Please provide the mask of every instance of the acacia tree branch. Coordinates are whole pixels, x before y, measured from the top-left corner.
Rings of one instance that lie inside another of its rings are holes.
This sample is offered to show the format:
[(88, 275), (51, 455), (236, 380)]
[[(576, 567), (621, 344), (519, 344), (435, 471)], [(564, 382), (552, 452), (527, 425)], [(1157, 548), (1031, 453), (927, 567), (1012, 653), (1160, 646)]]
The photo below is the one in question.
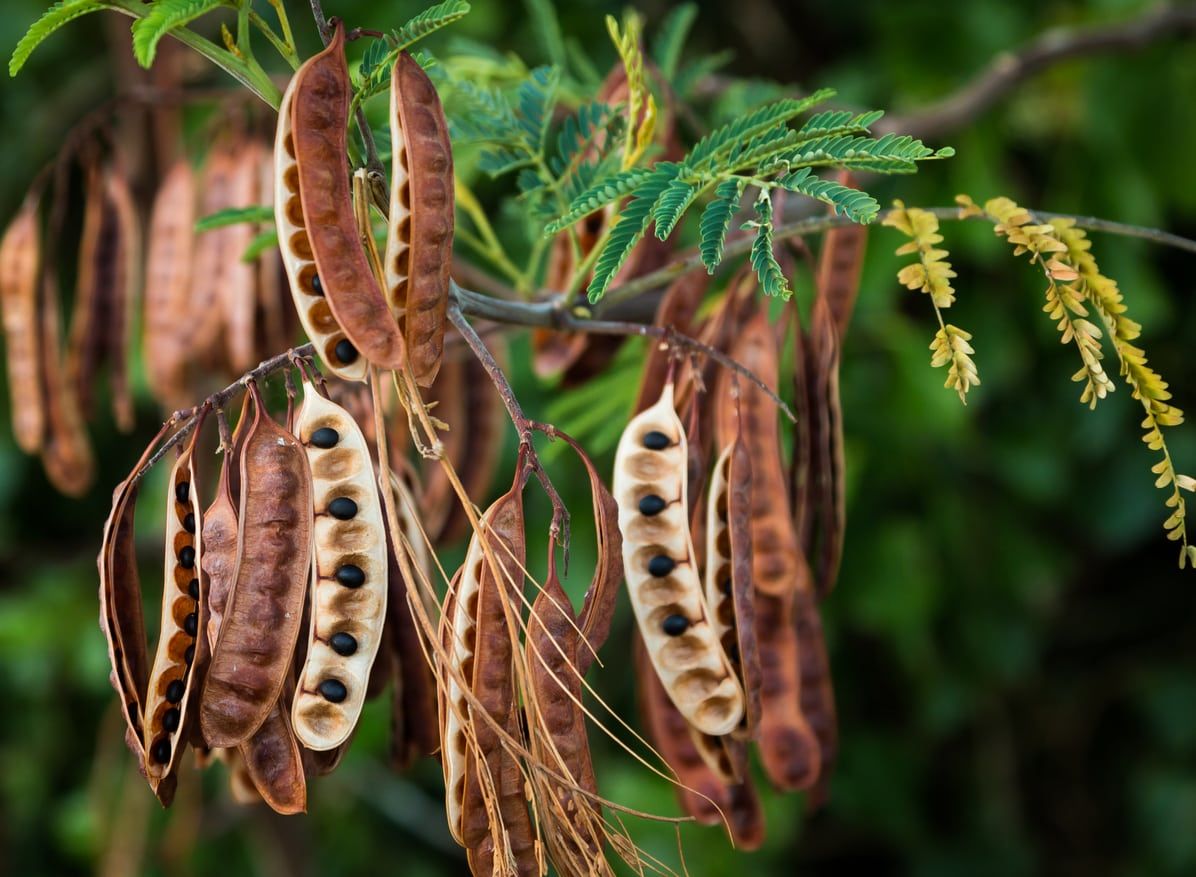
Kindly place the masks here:
[(958, 90), (939, 101), (905, 115), (897, 115), (881, 120), (875, 127), (878, 133), (904, 133), (922, 139), (932, 139), (966, 126), (1021, 83), (1051, 66), (1069, 60), (1101, 54), (1137, 51), (1165, 39), (1189, 37), (1196, 34), (1196, 3), (1175, 4), (1167, 3), (1133, 20), (1110, 25), (1051, 30), (1043, 33), (1017, 51), (998, 54), (987, 67)]

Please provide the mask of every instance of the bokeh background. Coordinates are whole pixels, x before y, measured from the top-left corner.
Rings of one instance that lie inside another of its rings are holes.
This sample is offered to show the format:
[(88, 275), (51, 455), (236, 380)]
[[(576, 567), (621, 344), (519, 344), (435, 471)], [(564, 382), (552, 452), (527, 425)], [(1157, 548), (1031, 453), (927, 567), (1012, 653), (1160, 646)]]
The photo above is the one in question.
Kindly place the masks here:
[[(694, 874), (1156, 875), (1196, 874), (1196, 588), (1161, 531), (1163, 493), (1152, 489), (1151, 456), (1139, 439), (1137, 406), (1123, 386), (1093, 413), (1078, 404), (1074, 357), (1041, 313), (1041, 277), (980, 224), (947, 224), (944, 234), (959, 276), (954, 321), (973, 332), (982, 382), (965, 409), (928, 364), (933, 317), (923, 298), (896, 286), (895, 232), (873, 231), (856, 319), (844, 346), (842, 385), (849, 477), (849, 532), (841, 582), (824, 607), (842, 730), (841, 760), (826, 809), (807, 817), (800, 797), (767, 796), (769, 842), (756, 854), (734, 853), (717, 829), (683, 828), (687, 864)], [(385, 769), (386, 702), (372, 703), (342, 769), (310, 788), (309, 815), (284, 819), (229, 803), (221, 776), (187, 777), (172, 811), (163, 813), (134, 775), (120, 736), (96, 614), (95, 556), (110, 493), (157, 425), (147, 396), (134, 438), (119, 437), (106, 420), (93, 425), (101, 478), (82, 502), (61, 498), (0, 427), (0, 874), (282, 875), (463, 874), (466, 865), (444, 828), (435, 763), (400, 778)], [(1189, 34), (1128, 54), (1071, 61), (1032, 79), (975, 120), (934, 143), (955, 145), (958, 157), (874, 186), (881, 200), (944, 206), (960, 191), (981, 199), (1004, 193), (1029, 206), (1108, 217), (1196, 237), (1196, 111), (1196, 54)], [(687, 56), (732, 50), (727, 72), (801, 87), (835, 86), (844, 104), (909, 111), (949, 93), (995, 56), (1052, 27), (1129, 20), (1150, 5), (1129, 0), (782, 2), (703, 3)], [(12, 215), (33, 173), (54, 154), (74, 121), (113, 92), (113, 65), (100, 15), (63, 29), (39, 51), (19, 78), (0, 84), (0, 218)], [(1184, 409), (1196, 407), (1196, 257), (1146, 243), (1094, 235), (1097, 256), (1145, 327), (1145, 346)], [(454, 32), (539, 63), (545, 60), (522, 3), (481, 0)], [(646, 811), (677, 813), (670, 788), (597, 737), (598, 776), (605, 795)], [(602, 19), (615, 3), (574, 0), (559, 4), (563, 28), (604, 65), (614, 60)], [(626, 643), (631, 614), (623, 604), (596, 686), (627, 714), (632, 712)], [(512, 334), (512, 378), (530, 410), (544, 416), (567, 410), (566, 393), (532, 378), (525, 338)], [(420, 8), (416, 2), (328, 0), (326, 10), (364, 27), (394, 27)], [(9, 0), (0, 16), (0, 46), (6, 54), (45, 3)], [(633, 822), (630, 829), (647, 849), (677, 863), (672, 827)], [(161, 560), (152, 524), (158, 489), (146, 490), (142, 555), (148, 583)], [(1170, 440), (1180, 471), (1196, 471), (1196, 423), (1171, 431)], [(576, 588), (589, 578), (587, 524), (580, 520), (571, 581)], [(560, 469), (579, 520), (589, 503), (575, 469)], [(309, 51), (316, 38), (297, 1), (293, 18)], [(670, 4), (642, 2), (651, 32)], [(452, 41), (444, 34), (428, 42), (433, 53)]]

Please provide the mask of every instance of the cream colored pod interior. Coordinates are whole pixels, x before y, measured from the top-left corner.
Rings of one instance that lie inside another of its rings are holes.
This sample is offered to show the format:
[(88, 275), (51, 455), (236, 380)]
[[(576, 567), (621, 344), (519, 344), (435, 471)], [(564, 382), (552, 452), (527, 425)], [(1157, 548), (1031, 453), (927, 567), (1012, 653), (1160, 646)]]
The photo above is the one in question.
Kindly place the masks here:
[(663, 686), (680, 713), (699, 731), (716, 737), (733, 731), (744, 715), (744, 695), (711, 622), (695, 560), (687, 517), (687, 440), (674, 408), (673, 383), (667, 384), (658, 402), (632, 419), (624, 431), (616, 453), (612, 492), (619, 508), (619, 525), (623, 538), (624, 572), (631, 603), (650, 659)]
[(728, 445), (720, 455), (713, 470), (708, 488), (705, 535), (705, 599), (710, 610), (711, 624), (717, 637), (721, 643), (726, 634), (734, 630), (734, 625), (727, 620), (735, 617), (733, 599), (730, 586), (723, 588), (723, 583), (730, 580), (732, 573), (729, 541), (726, 537), (728, 530), (728, 522), (725, 516), (726, 506), (724, 501), (722, 516), (719, 509), (719, 500), (728, 490), (727, 479), (731, 454), (735, 445)]
[(356, 724), (364, 701), (368, 678), (382, 638), (387, 602), (387, 558), (383, 515), (367, 444), (355, 421), (343, 408), (320, 395), (305, 380), (303, 402), (296, 416), (296, 434), (306, 451), (312, 474), (315, 523), (309, 646), (292, 707), (292, 722), (296, 736), (309, 749), (320, 751), (332, 749), (346, 741)]
[(274, 179), (275, 185), (274, 208), (279, 245), (296, 310), (305, 332), (330, 370), (343, 379), (364, 382), (369, 363), (366, 357), (355, 354), (356, 359), (346, 364), (338, 356), (338, 347), (349, 343), (320, 290), (318, 274), (303, 215), (299, 186), (298, 167), (292, 130), (292, 114), (291, 109), (294, 87), (299, 78), (295, 75), (283, 96), (280, 107), (274, 147)]

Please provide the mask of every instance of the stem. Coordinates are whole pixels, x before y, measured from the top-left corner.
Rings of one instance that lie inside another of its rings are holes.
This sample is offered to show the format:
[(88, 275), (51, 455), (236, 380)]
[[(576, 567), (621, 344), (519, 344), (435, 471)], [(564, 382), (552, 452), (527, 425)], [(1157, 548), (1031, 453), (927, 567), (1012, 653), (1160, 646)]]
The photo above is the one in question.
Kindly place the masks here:
[(458, 177), (455, 181), (456, 204), (468, 215), (480, 237), (473, 245), (480, 255), (492, 262), (508, 279), (518, 287), (522, 285), (523, 275), (511, 261), (493, 229), (481, 205), (466, 184)]
[(285, 60), (293, 70), (298, 68), (299, 60), (295, 49), (276, 34), (263, 17), (257, 12), (250, 10), (249, 15), (250, 21)]

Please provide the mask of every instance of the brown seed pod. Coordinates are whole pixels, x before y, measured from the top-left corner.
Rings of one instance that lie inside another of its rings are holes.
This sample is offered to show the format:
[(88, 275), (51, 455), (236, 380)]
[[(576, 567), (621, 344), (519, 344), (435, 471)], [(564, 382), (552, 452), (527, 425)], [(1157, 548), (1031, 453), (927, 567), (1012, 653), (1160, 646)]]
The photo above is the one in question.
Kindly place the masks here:
[[(293, 346), (297, 328), (294, 309), (291, 305), (286, 280), (285, 270), (279, 250), (270, 247), (260, 255), (256, 264), (256, 327), (257, 359), (265, 359), (274, 352)], [(275, 207), (275, 171), (273, 149), (260, 150), (258, 180), (258, 203)], [(260, 233), (270, 228), (266, 222), (257, 228)]]
[(180, 317), (189, 311), (188, 296), (191, 284), (196, 188), (194, 172), (186, 158), (175, 163), (163, 180), (154, 199), (147, 238), (143, 316), (143, 353), (147, 380), (156, 399), (170, 408), (183, 407), (188, 395), (188, 344), (184, 333), (190, 328), (190, 322)]
[(305, 379), (303, 403), (296, 416), (296, 433), (306, 452), (312, 475), (315, 510), (315, 542), (311, 597), (311, 622), (306, 658), (298, 683), (290, 718), (297, 737), (307, 748), (320, 751), (333, 749), (345, 741), (356, 725), (365, 697), (369, 675), (382, 640), (387, 601), (386, 533), (368, 446), (360, 429), (348, 412), (320, 394)]
[(258, 730), (237, 748), (249, 778), (262, 800), (278, 813), (287, 815), (306, 812), (306, 781), (302, 754), (288, 717), (288, 702), (285, 696), (280, 696)]
[[(845, 336), (851, 318), (859, 288), (869, 228), (856, 222), (830, 229), (825, 235), (819, 257), (816, 285), (820, 295), (827, 299), (839, 339)], [(851, 187), (855, 184), (854, 176), (848, 170), (840, 170), (837, 175), (838, 182)]]
[(204, 550), (200, 561), (201, 577), (201, 590), (205, 595), (208, 621), (205, 629), (209, 650), (215, 646), (231, 592), (236, 580), (238, 547), (238, 510), (240, 501), (239, 478), (234, 480), (233, 476), (239, 468), (240, 453), (248, 431), (251, 394), (246, 392), (231, 449), (225, 450), (222, 462), (216, 497), (203, 515), (202, 538)]
[(139, 272), (141, 264), (141, 229), (129, 182), (123, 172), (112, 170), (105, 179), (106, 194), (112, 215), (105, 222), (111, 222), (114, 228), (116, 253), (112, 257), (115, 262), (106, 329), (109, 335), (109, 366), (114, 420), (119, 430), (128, 433), (134, 428), (134, 406), (128, 372), (133, 343), (133, 320), (137, 305), (137, 295), (140, 284)]
[[(405, 345), (400, 328), (390, 312), (359, 237), (346, 163), (348, 115), (352, 89), (344, 57), (344, 28), (340, 21), (326, 49), (311, 58), (296, 72), (290, 95), (291, 131), (296, 179), (284, 180), (279, 192), (298, 190), (303, 222), (294, 224), (304, 226), (325, 298), (340, 328), (363, 358), (383, 369), (401, 369), (406, 363)], [(339, 363), (352, 362), (351, 356), (339, 356)]]
[(807, 387), (811, 424), (810, 503), (817, 539), (812, 562), (815, 592), (820, 600), (828, 595), (837, 578), (842, 555), (846, 518), (844, 484), (845, 465), (843, 453), (842, 420), (839, 397), (839, 342), (829, 302), (823, 295), (815, 299), (811, 315), (810, 337), (806, 346), (807, 360)]
[(384, 266), (387, 294), (392, 312), (402, 321), (412, 376), (421, 387), (433, 384), (443, 356), (450, 277), (454, 221), (454, 183), (452, 154), (445, 114), (434, 86), (415, 58), (403, 51), (393, 66), (390, 111), (393, 159), (388, 232)]
[(145, 704), (145, 765), (147, 778), (158, 797), (166, 805), (173, 796), (177, 769), (189, 738), (193, 716), (192, 705), (204, 682), (195, 666), (200, 637), (201, 591), (199, 579), (202, 556), (202, 525), (198, 486), (195, 480), (194, 451), (208, 408), (203, 408), (191, 438), (172, 470), (166, 499), (165, 556), (164, 582), (159, 640), (149, 679)]
[(619, 524), (623, 539), (622, 552), (629, 596), (652, 663), (670, 697), (685, 718), (701, 732), (717, 736), (732, 732), (744, 716), (744, 694), (709, 618), (690, 535), (687, 495), (687, 438), (673, 406), (673, 383), (668, 383), (656, 404), (635, 416), (626, 428), (616, 451), (613, 492), (619, 507)]
[(94, 456), (73, 384), (68, 378), (61, 359), (61, 345), (57, 279), (54, 272), (48, 268), (43, 272), (41, 303), (41, 346), (46, 433), (42, 448), (42, 460), (48, 479), (63, 494), (74, 497), (83, 495), (94, 481), (95, 467)]
[[(224, 321), (223, 335), (225, 347), (225, 356), (232, 374), (240, 374), (249, 370), (260, 361), (257, 345), (257, 291), (258, 271), (254, 264), (245, 262), (242, 257), (254, 239), (255, 227), (242, 221), (204, 234), (218, 234), (221, 250), (220, 261), (222, 274), (221, 305)], [(259, 203), (262, 161), (269, 152), (257, 139), (238, 142), (232, 152), (233, 168), (230, 176), (229, 207), (246, 207)]]
[(743, 738), (754, 738), (761, 710), (760, 691), (760, 669), (755, 626), (751, 516), (753, 491), (758, 488), (753, 480), (749, 453), (741, 434), (723, 451), (716, 463), (709, 488), (706, 524), (705, 593), (711, 616), (711, 622), (745, 692), (745, 709), (742, 724), (734, 733)]
[(39, 196), (30, 193), (0, 240), (0, 308), (3, 312), (3, 321), (12, 424), (15, 442), (25, 453), (34, 454), (42, 448), (46, 419), (43, 401), (40, 353), (40, 315), (38, 309), (38, 282), (40, 266)]
[(263, 803), (263, 799), (250, 775), (245, 760), (241, 755), (240, 747), (229, 749), (219, 749), (213, 750), (215, 760), (223, 761), (228, 770), (229, 786), (230, 795), (235, 803), (242, 806), (249, 806)]
[(289, 670), (298, 634), (311, 559), (313, 523), (311, 473), (301, 443), (269, 417), (255, 385), (250, 385), (256, 408), (239, 464), (242, 488), (238, 518), (237, 574), (213, 652), (199, 715), (204, 738), (211, 746), (228, 747), (244, 741), (262, 725), (277, 699)]
[[(696, 269), (681, 276), (670, 285), (657, 309), (654, 324), (661, 327), (673, 327), (680, 332), (689, 333), (709, 285), (709, 278), (704, 269)], [(656, 402), (667, 381), (670, 359), (670, 350), (661, 344), (655, 344), (650, 349), (645, 359), (639, 394), (633, 410), (638, 413)]]
[(800, 644), (801, 709), (818, 742), (818, 768), (817, 783), (810, 792), (807, 803), (812, 809), (821, 806), (826, 800), (829, 784), (838, 752), (838, 722), (831, 675), (819, 610), (812, 591), (807, 590), (795, 593), (794, 621), (797, 639)]

